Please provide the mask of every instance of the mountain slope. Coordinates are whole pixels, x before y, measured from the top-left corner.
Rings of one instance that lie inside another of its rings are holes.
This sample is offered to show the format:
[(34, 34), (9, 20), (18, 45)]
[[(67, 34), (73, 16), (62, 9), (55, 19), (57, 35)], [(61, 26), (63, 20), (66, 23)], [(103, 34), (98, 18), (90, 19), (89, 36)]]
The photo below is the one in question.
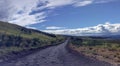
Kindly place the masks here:
[(0, 22), (0, 57), (1, 57), (8, 54), (15, 52), (18, 52), (32, 49), (36, 49), (42, 47), (48, 46), (51, 45), (55, 45), (60, 43), (64, 41), (64, 37), (62, 36), (60, 36), (52, 34), (45, 33), (37, 30), (30, 29), (23, 27), (13, 24), (12, 24), (5, 22)]
[(54, 34), (52, 38), (52, 36), (49, 36), (49, 34), (45, 33), (35, 30), (25, 28), (14, 24), (10, 24), (5, 22), (0, 22), (0, 33), (8, 34), (9, 35), (20, 36), (26, 38), (38, 38), (42, 40), (43, 39), (47, 40), (48, 39), (52, 39), (54, 36)]

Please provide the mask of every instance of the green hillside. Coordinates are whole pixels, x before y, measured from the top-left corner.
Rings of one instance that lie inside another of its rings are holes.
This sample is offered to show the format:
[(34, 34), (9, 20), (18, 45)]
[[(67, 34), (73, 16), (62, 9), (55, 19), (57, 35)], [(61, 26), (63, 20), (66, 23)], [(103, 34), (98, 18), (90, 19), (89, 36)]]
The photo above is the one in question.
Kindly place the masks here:
[(30, 29), (23, 27), (13, 24), (12, 24), (5, 22), (1, 22), (0, 20), (0, 56), (2, 56), (6, 54), (8, 54), (14, 52), (19, 52), (25, 50), (34, 49), (47, 46), (50, 45), (55, 45), (60, 43), (64, 41), (65, 38), (62, 36), (55, 35), (46, 33), (36, 30)]

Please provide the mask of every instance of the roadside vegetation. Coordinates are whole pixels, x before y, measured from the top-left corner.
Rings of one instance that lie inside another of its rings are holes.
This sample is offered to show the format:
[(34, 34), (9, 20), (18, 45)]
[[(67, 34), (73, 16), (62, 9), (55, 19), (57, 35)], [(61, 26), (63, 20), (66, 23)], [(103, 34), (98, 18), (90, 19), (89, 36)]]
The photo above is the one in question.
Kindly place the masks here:
[(108, 62), (112, 64), (120, 64), (120, 39), (113, 39), (101, 37), (72, 37), (70, 43), (69, 47), (73, 50), (78, 52), (79, 54), (83, 54), (84, 55), (92, 58), (99, 59), (99, 60)]
[(65, 37), (58, 35), (50, 34), (42, 32), (37, 30), (29, 29), (16, 25), (3, 22), (0, 22), (0, 59), (4, 57), (3, 56), (11, 54), (13, 54), (24, 51), (28, 50), (32, 50), (48, 46), (52, 46), (51, 45), (53, 46), (61, 43), (64, 42), (65, 38)]

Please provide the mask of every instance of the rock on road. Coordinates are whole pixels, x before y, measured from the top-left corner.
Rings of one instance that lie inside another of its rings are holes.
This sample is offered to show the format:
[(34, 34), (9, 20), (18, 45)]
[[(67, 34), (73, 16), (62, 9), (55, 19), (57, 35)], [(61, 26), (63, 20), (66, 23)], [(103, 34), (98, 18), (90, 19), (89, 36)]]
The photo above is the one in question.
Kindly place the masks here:
[(82, 56), (77, 56), (67, 51), (66, 47), (65, 46), (67, 45), (68, 41), (68, 39), (65, 43), (55, 46), (50, 47), (39, 51), (35, 53), (29, 55), (22, 58), (21, 58), (7, 62), (1, 63), (0, 66), (113, 66), (109, 64), (104, 62), (92, 60)]

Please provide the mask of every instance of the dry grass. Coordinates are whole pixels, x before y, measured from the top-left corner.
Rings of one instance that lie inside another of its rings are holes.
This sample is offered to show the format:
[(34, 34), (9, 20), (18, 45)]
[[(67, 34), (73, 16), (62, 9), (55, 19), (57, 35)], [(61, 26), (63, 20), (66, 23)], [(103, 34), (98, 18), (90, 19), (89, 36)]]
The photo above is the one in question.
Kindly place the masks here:
[(115, 49), (117, 50), (110, 48), (109, 49), (107, 48), (102, 47), (98, 46), (92, 46), (94, 47), (90, 46), (82, 46), (78, 47), (73, 44), (70, 44), (70, 48), (78, 52), (79, 53), (84, 54), (84, 55), (89, 57), (98, 59), (99, 60), (108, 62), (112, 64), (116, 64), (114, 65), (119, 64), (120, 64), (120, 49)]

